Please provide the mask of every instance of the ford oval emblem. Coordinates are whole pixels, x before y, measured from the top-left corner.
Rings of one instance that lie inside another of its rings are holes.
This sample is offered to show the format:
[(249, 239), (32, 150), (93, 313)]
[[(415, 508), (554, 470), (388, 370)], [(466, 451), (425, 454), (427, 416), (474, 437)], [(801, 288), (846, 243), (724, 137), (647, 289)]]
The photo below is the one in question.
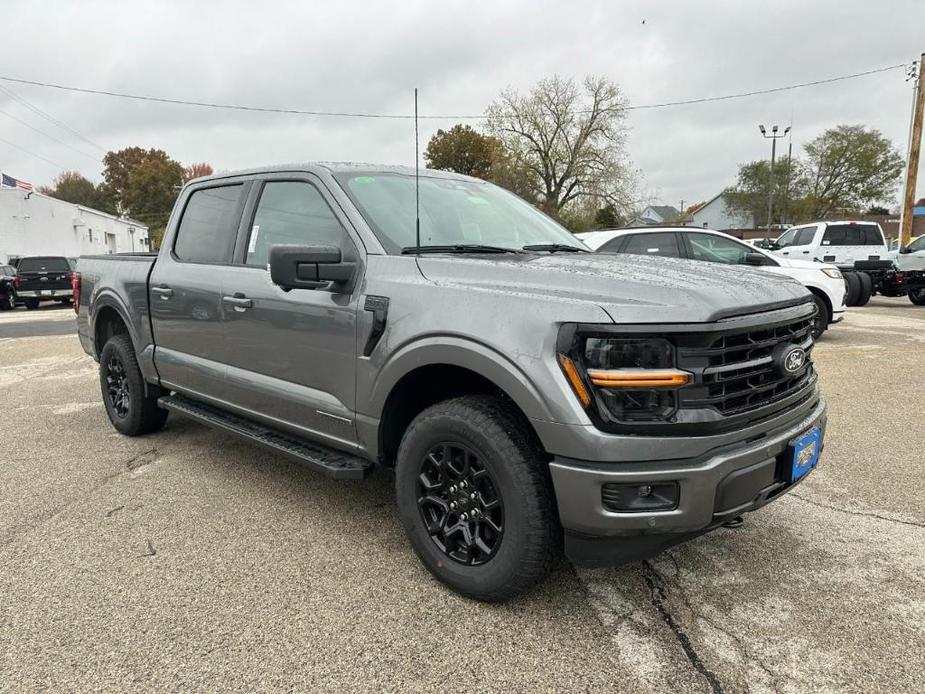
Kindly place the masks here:
[(794, 374), (800, 371), (806, 363), (806, 353), (804, 349), (799, 347), (795, 347), (784, 353), (782, 364), (783, 370), (789, 374)]

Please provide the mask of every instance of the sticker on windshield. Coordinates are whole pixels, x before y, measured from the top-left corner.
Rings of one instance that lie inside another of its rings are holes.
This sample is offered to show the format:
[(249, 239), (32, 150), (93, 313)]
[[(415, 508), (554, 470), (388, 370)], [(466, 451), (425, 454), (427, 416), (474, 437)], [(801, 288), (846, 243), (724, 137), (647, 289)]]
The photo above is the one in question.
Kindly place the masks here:
[(478, 196), (468, 196), (468, 200), (473, 204), (482, 205), (490, 205), (489, 201), (482, 197)]
[(259, 225), (253, 225), (251, 233), (248, 248), (248, 254), (252, 254), (255, 252), (259, 231)]
[(360, 176), (352, 178), (352, 182), (361, 184), (374, 183), (376, 179), (372, 176)]

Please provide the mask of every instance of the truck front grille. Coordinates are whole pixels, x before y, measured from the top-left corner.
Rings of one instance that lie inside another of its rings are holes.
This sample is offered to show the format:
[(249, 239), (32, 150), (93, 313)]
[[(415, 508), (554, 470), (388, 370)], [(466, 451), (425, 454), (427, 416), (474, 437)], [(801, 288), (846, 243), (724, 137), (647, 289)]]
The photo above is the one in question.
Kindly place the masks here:
[[(680, 408), (713, 408), (724, 415), (742, 414), (771, 405), (813, 385), (816, 379), (811, 360), (813, 318), (806, 317), (782, 324), (714, 334), (705, 344), (680, 346), (678, 355), (679, 367), (701, 374), (695, 385), (680, 391)], [(790, 344), (804, 348), (807, 358), (803, 368), (793, 374), (783, 373), (774, 363), (773, 351), (781, 344)]]

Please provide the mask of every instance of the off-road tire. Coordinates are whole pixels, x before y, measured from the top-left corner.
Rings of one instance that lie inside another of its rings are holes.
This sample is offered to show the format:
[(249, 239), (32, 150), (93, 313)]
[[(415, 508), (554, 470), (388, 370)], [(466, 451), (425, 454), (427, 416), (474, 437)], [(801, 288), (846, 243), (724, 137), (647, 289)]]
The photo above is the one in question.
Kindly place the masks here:
[(23, 300), (25, 306), (27, 310), (34, 310), (38, 308), (40, 304), (39, 299), (33, 298), (27, 298)]
[(817, 308), (817, 312), (812, 331), (813, 339), (818, 340), (828, 327), (831, 317), (826, 301), (817, 295), (813, 294), (812, 299)]
[(865, 272), (858, 272), (857, 276), (860, 282), (860, 292), (855, 305), (860, 306), (865, 306), (869, 301), (872, 295), (873, 283), (870, 275)]
[[(558, 519), (548, 463), (523, 418), (501, 400), (492, 396), (470, 395), (443, 401), (424, 410), (414, 419), (402, 438), (396, 462), (396, 493), (400, 518), (412, 546), (424, 566), (440, 581), (467, 597), (488, 602), (501, 602), (522, 593), (546, 575), (559, 560), (562, 549), (562, 531)], [(491, 476), (503, 503), (504, 526), (498, 551), (484, 563), (472, 566), (458, 562), (438, 546), (428, 532), (419, 505), (419, 477), (424, 459), (434, 447), (453, 442), (471, 450)]]
[[(155, 386), (150, 386), (146, 396), (145, 383), (138, 364), (133, 344), (128, 334), (120, 333), (109, 338), (100, 354), (99, 377), (104, 406), (112, 424), (117, 431), (128, 436), (135, 436), (157, 432), (164, 426), (169, 412), (157, 406), (157, 398), (163, 392)], [(110, 396), (107, 378), (112, 373), (111, 366), (114, 359), (121, 365), (125, 389), (128, 395), (128, 400), (124, 413), (119, 413)]]
[(847, 290), (846, 297), (846, 306), (856, 306), (861, 290), (860, 279), (854, 271), (844, 272), (844, 278)]
[(911, 302), (916, 305), (921, 306), (925, 306), (925, 288), (921, 288), (919, 289), (913, 289), (908, 291), (908, 296)]
[(11, 310), (15, 309), (15, 303), (16, 301), (15, 296), (11, 290), (9, 290), (4, 298), (0, 302), (0, 310)]

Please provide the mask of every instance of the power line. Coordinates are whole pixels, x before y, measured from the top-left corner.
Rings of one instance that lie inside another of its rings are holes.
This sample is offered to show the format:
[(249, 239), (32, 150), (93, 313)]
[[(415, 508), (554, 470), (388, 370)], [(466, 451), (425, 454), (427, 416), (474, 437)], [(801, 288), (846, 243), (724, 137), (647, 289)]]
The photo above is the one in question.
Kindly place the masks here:
[(0, 85), (0, 91), (43, 118), (54, 124), (101, 151), (106, 152), (105, 148), (86, 137), (72, 127), (36, 106), (23, 97), (17, 94), (4, 86)]
[[(86, 88), (12, 77), (0, 75), (0, 80), (17, 83), (81, 93), (169, 104), (254, 112), (312, 116), (410, 120), (414, 118), (414, 114), (393, 114), (343, 111), (323, 111), (255, 106), (195, 101)], [(724, 95), (704, 97), (677, 101), (628, 106), (626, 110), (647, 110), (735, 99), (785, 91), (853, 79), (906, 67), (906, 63), (893, 65), (840, 76), (783, 86)], [(418, 118), (432, 120), (483, 120), (485, 115), (420, 115)]]
[(20, 119), (4, 111), (0, 110), (0, 114), (9, 118), (42, 135), (76, 152), (93, 160), (98, 163), (102, 163), (102, 160), (81, 150), (76, 148), (65, 142), (35, 127), (27, 122)]
[(68, 168), (45, 157), (6, 140), (0, 137), (0, 142), (19, 150), (31, 156), (49, 163), (62, 170)]

